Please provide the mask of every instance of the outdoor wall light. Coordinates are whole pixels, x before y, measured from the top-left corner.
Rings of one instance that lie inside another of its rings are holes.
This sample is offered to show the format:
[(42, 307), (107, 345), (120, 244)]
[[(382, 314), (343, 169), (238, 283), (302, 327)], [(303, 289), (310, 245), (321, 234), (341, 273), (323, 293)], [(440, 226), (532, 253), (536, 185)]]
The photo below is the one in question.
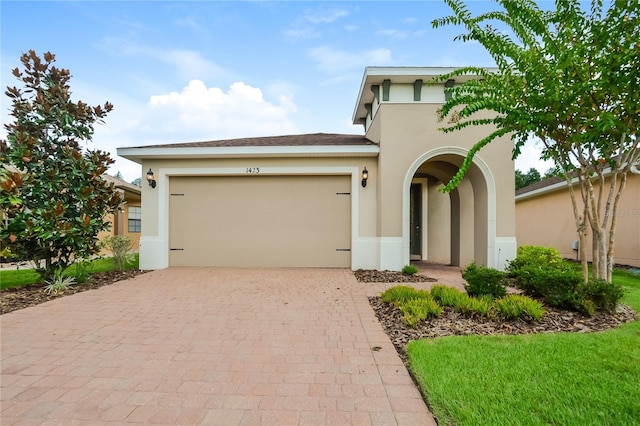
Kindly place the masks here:
[(153, 188), (157, 187), (156, 186), (156, 182), (154, 173), (150, 168), (148, 172), (146, 173), (146, 177), (150, 187)]
[(361, 180), (362, 187), (366, 187), (368, 178), (368, 172), (366, 166), (365, 166), (362, 172), (362, 182)]

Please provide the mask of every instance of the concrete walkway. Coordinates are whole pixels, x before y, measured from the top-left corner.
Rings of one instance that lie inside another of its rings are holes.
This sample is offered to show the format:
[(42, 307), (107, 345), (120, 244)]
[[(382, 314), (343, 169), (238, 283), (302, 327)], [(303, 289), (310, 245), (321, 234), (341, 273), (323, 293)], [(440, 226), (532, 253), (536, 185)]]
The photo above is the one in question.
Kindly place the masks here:
[(359, 284), (348, 269), (233, 269), (173, 268), (144, 274), (131, 280), (81, 293), (1, 316), (1, 424), (192, 424), (225, 425), (435, 425), (435, 421), (368, 303), (367, 296), (380, 294), (389, 284)]

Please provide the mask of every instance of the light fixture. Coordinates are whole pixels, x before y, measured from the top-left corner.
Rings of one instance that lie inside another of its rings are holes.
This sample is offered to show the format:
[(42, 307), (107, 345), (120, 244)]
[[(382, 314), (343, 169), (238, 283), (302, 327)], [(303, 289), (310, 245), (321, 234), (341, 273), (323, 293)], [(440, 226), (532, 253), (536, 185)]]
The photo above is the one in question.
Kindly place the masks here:
[(157, 187), (156, 186), (156, 182), (154, 173), (150, 168), (148, 172), (146, 173), (146, 177), (150, 187), (153, 188)]
[(362, 182), (361, 180), (362, 187), (366, 187), (368, 178), (368, 172), (366, 166), (365, 166), (362, 172)]

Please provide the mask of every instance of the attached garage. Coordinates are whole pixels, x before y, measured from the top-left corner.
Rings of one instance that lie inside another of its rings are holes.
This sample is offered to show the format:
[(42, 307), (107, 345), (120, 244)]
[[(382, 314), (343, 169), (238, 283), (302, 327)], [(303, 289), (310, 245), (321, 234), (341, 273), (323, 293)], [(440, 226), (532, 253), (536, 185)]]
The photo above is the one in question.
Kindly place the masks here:
[(351, 175), (267, 175), (253, 174), (237, 176), (170, 176), (169, 181), (169, 266), (284, 267), (351, 267)]

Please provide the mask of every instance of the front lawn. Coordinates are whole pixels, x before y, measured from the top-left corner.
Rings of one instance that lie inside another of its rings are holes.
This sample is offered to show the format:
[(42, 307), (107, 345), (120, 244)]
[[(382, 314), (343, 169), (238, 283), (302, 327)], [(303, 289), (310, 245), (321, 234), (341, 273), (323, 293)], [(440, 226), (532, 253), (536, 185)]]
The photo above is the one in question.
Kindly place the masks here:
[[(411, 342), (407, 347), (410, 366), (433, 412), (440, 424), (470, 425), (494, 424), (543, 425), (549, 424), (604, 425), (635, 425), (640, 424), (640, 320), (624, 325), (617, 329), (598, 333), (568, 333), (504, 336), (481, 336), (449, 337)], [(624, 302), (640, 312), (640, 278), (626, 271), (615, 271), (614, 282), (624, 286), (626, 291)]]
[[(18, 270), (0, 270), (0, 289), (6, 289), (25, 285), (34, 284), (39, 282), (39, 275), (31, 269), (20, 269)], [(111, 271), (114, 270), (114, 260), (110, 257), (103, 257), (90, 261), (89, 274)], [(134, 261), (127, 265), (127, 269), (137, 269), (139, 264), (139, 256), (136, 252)], [(77, 266), (73, 264), (65, 271), (64, 275), (69, 276), (76, 276), (76, 270)]]

